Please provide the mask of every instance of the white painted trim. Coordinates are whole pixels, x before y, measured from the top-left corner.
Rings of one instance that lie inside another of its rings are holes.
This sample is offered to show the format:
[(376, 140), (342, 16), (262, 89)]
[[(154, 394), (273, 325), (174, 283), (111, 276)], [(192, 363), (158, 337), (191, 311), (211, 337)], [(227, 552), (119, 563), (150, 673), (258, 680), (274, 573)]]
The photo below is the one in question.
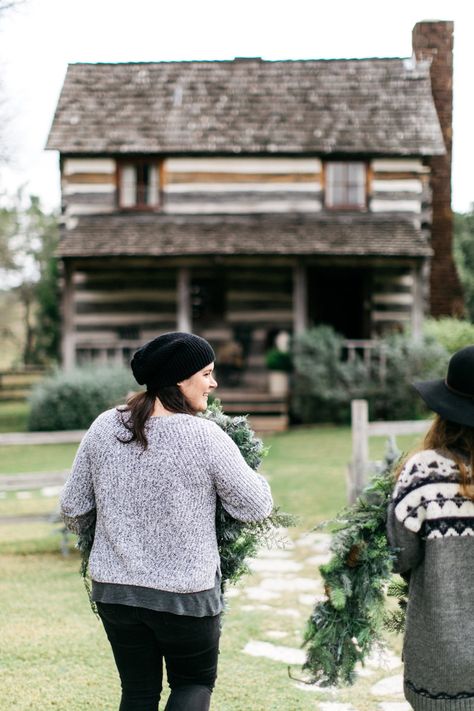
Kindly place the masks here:
[(321, 160), (317, 159), (298, 158), (292, 159), (270, 158), (263, 158), (259, 159), (251, 158), (174, 158), (165, 160), (165, 170), (172, 172), (218, 172), (251, 173), (320, 173), (322, 168)]
[(257, 192), (265, 193), (266, 192), (313, 192), (316, 194), (321, 194), (321, 186), (317, 182), (311, 183), (233, 183), (229, 181), (229, 183), (187, 183), (167, 184), (164, 188), (164, 193), (177, 193), (210, 192), (222, 193)]
[(370, 208), (371, 212), (404, 212), (421, 213), (421, 202), (418, 200), (384, 200), (375, 198), (370, 201)]
[(176, 318), (175, 312), (166, 313), (111, 313), (89, 314), (76, 314), (74, 318), (75, 325), (99, 325), (103, 324), (105, 328), (112, 325), (124, 325), (151, 322), (174, 322)]
[(176, 295), (175, 291), (164, 291), (148, 289), (136, 289), (120, 290), (120, 291), (104, 289), (103, 291), (92, 290), (84, 291), (76, 290), (75, 295), (75, 303), (110, 303), (111, 307), (115, 303), (127, 302), (135, 300), (138, 301), (148, 301), (156, 303), (157, 301), (175, 303), (176, 299)]
[(115, 192), (115, 184), (107, 184), (69, 183), (63, 187), (63, 195), (84, 194), (90, 193), (99, 194), (109, 194)]
[(377, 322), (390, 321), (411, 321), (411, 312), (381, 311), (380, 312), (374, 311), (372, 314), (372, 320)]
[(115, 206), (109, 204), (97, 205), (83, 205), (72, 203), (67, 206), (66, 213), (67, 218), (74, 215), (86, 215), (90, 214), (111, 213), (115, 211)]
[(314, 200), (280, 200), (278, 201), (265, 201), (239, 204), (234, 202), (224, 203), (203, 203), (199, 202), (164, 206), (163, 212), (169, 214), (209, 214), (232, 213), (257, 213), (261, 212), (278, 213), (284, 213), (292, 211), (305, 212), (317, 212), (321, 210), (321, 205), (320, 201)]
[(372, 170), (376, 172), (398, 172), (407, 171), (419, 173), (424, 173), (429, 172), (429, 168), (423, 166), (421, 159), (374, 159), (371, 163)]
[(88, 158), (86, 159), (65, 159), (63, 165), (63, 175), (72, 175), (78, 173), (89, 173), (114, 174), (116, 170), (116, 163), (114, 159), (102, 158), (92, 159)]
[(372, 301), (376, 304), (398, 304), (413, 305), (413, 297), (411, 293), (400, 293), (396, 294), (375, 294)]
[(411, 180), (373, 180), (372, 185), (373, 190), (379, 192), (408, 192), (421, 193), (423, 188), (421, 181), (416, 179)]

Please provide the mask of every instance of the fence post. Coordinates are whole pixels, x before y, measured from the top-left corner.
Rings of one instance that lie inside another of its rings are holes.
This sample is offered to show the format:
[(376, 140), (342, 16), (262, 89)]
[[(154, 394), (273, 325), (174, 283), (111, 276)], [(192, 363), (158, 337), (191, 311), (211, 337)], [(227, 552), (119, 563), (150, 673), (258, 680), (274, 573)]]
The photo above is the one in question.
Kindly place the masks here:
[(365, 400), (351, 400), (351, 422), (352, 444), (352, 458), (349, 465), (348, 478), (348, 500), (351, 505), (353, 503), (366, 484), (366, 477), (368, 466), (368, 402)]

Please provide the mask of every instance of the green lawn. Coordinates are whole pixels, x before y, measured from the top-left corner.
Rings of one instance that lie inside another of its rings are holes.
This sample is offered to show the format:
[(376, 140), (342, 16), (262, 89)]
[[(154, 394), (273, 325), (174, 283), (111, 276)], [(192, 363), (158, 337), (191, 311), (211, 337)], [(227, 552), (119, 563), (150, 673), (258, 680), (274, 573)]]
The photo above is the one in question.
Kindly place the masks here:
[(0, 402), (0, 432), (22, 432), (27, 430), (27, 422), (29, 410), (29, 404), (24, 401), (8, 401), (6, 402)]
[[(114, 711), (118, 708), (119, 686), (111, 654), (102, 628), (91, 612), (78, 572), (79, 560), (75, 551), (65, 558), (59, 554), (60, 535), (57, 524), (38, 521), (23, 523), (5, 520), (6, 516), (42, 514), (53, 511), (57, 503), (54, 498), (44, 499), (37, 495), (25, 501), (9, 496), (0, 501), (0, 564), (2, 572), (0, 579), (2, 659), (0, 669), (2, 693), (0, 707), (17, 711), (56, 709), (60, 711)], [(288, 678), (286, 664), (243, 654), (242, 650), (251, 638), (298, 648), (311, 603), (287, 592), (275, 603), (249, 605), (244, 594), (230, 598), (230, 609), (225, 618), (219, 676), (212, 707), (214, 711), (314, 711), (319, 700), (351, 703), (360, 711), (378, 711), (379, 700), (373, 699), (368, 690), (383, 674), (359, 681), (355, 688), (341, 691), (335, 699), (330, 692), (317, 693), (300, 689)], [(350, 457), (350, 432), (348, 428), (319, 427), (300, 429), (266, 438), (271, 448), (263, 467), (272, 485), (275, 501), (282, 509), (300, 516), (298, 528), (291, 532), (293, 539), (335, 513), (345, 504), (346, 464)], [(70, 466), (76, 447), (67, 445), (0, 449), (0, 472), (58, 470)], [(317, 566), (307, 561), (309, 553), (305, 548), (295, 548), (293, 556), (304, 567), (299, 575), (312, 579), (317, 577)], [(381, 458), (385, 442), (376, 439), (371, 444), (371, 457)], [(256, 573), (238, 585), (258, 585), (261, 576)], [(413, 443), (413, 438), (400, 438), (399, 446), (407, 450)], [(273, 630), (286, 635), (280, 642), (270, 635)], [(294, 610), (293, 617), (278, 614), (285, 609)], [(296, 666), (292, 671), (298, 676), (301, 670)]]

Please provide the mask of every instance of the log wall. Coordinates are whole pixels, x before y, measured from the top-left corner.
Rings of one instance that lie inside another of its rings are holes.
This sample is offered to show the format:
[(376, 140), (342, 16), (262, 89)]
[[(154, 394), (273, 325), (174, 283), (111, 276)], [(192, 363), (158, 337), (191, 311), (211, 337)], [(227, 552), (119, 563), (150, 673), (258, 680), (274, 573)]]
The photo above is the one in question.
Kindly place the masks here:
[[(163, 160), (160, 170), (161, 197), (159, 210), (170, 214), (249, 213), (281, 213), (290, 212), (317, 213), (324, 209), (324, 182), (322, 161), (316, 158), (171, 158)], [(418, 159), (377, 159), (370, 162), (368, 171), (369, 211), (376, 213), (405, 213), (424, 225), (431, 222), (431, 193), (429, 183), (429, 169)], [(113, 212), (118, 209), (116, 160), (109, 158), (64, 158), (62, 169), (62, 195), (66, 216)]]

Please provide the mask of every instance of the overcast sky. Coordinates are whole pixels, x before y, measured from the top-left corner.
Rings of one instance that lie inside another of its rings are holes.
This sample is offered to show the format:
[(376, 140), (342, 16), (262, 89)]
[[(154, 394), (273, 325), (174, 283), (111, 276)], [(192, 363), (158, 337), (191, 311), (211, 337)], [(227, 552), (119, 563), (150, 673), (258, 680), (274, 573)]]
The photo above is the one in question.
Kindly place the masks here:
[(243, 0), (231, 3), (223, 0), (26, 0), (23, 6), (3, 16), (0, 22), (0, 69), (10, 122), (6, 129), (12, 157), (11, 168), (0, 172), (0, 193), (11, 192), (20, 184), (39, 196), (48, 210), (59, 205), (58, 153), (43, 151), (68, 62), (106, 62), (217, 59), (231, 59), (237, 56), (257, 56), (267, 59), (374, 57), (407, 57), (411, 55), (411, 30), (416, 22), (425, 19), (455, 20), (454, 91), (453, 209), (466, 212), (474, 201), (472, 165), (474, 159), (473, 100), (473, 78), (474, 6), (467, 0), (400, 0), (391, 3), (375, 0)]

